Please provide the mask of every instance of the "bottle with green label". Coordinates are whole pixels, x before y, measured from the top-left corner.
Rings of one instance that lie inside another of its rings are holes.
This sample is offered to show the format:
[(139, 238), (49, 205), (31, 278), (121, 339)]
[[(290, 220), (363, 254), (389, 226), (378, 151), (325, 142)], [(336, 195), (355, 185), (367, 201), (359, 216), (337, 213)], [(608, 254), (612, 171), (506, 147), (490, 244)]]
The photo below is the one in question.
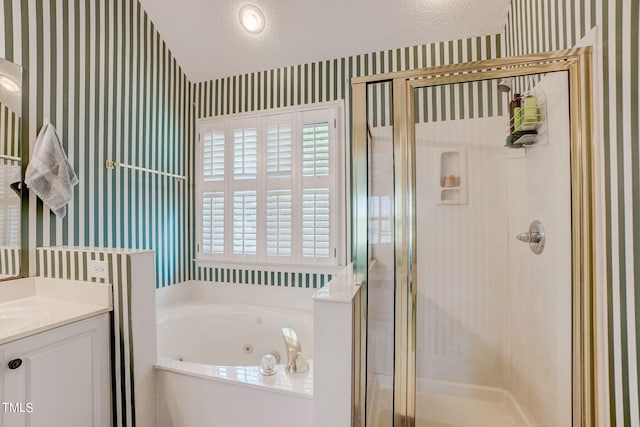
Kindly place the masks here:
[(537, 99), (529, 92), (525, 97), (523, 102), (522, 117), (522, 123), (531, 125), (539, 122), (539, 112), (537, 104)]
[[(512, 133), (518, 129), (520, 125), (516, 126), (516, 122), (519, 122), (521, 95), (516, 93), (513, 98), (509, 104), (510, 122), (510, 132)], [(518, 114), (516, 116), (516, 110)]]

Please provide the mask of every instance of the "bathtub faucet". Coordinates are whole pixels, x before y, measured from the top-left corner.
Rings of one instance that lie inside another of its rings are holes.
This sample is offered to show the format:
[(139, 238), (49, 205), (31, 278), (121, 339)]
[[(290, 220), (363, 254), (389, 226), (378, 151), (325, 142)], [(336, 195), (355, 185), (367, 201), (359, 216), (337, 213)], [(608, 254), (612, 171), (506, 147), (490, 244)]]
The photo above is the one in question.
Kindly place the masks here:
[(287, 352), (288, 360), (286, 366), (286, 371), (289, 373), (301, 373), (309, 370), (309, 365), (308, 363), (302, 354), (302, 348), (295, 332), (292, 328), (282, 327), (282, 332)]

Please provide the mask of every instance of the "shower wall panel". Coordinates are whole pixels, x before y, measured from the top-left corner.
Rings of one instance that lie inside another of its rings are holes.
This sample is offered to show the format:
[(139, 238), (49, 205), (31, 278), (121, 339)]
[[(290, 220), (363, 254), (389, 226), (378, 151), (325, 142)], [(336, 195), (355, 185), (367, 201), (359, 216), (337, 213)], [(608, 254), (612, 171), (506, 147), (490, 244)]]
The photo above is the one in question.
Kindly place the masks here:
[[(416, 166), (418, 287), (417, 332), (417, 376), (423, 378), (486, 386), (504, 386), (505, 375), (504, 364), (506, 339), (507, 275), (507, 178), (503, 147), (506, 124), (505, 117), (493, 117), (416, 124)], [(440, 149), (466, 149), (467, 197), (468, 203), (447, 205), (436, 204), (441, 185), (440, 177), (436, 176), (436, 152)]]
[[(565, 73), (554, 73), (543, 78), (539, 85), (546, 95), (547, 120), (546, 133), (539, 137), (538, 145), (526, 150), (526, 157), (507, 159), (507, 169), (509, 228), (508, 237), (508, 334), (509, 340), (508, 375), (507, 387), (538, 425), (549, 426), (571, 425), (571, 318), (571, 224), (569, 146), (568, 85)], [(545, 227), (546, 243), (542, 254), (534, 255), (527, 245), (514, 239), (516, 235), (527, 231), (531, 220), (540, 220)]]

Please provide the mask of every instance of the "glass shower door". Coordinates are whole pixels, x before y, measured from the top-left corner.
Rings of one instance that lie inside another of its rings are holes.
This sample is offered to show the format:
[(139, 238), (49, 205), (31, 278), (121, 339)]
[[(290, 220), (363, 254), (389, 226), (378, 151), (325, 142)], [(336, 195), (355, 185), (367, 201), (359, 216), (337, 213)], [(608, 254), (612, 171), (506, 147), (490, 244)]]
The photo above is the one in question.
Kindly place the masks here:
[(393, 409), (394, 359), (394, 283), (395, 279), (394, 200), (394, 138), (392, 96), (392, 82), (367, 84), (367, 121), (368, 135), (367, 142), (368, 192), (367, 257), (368, 261), (367, 302), (367, 348), (366, 427), (392, 427), (394, 418)]
[[(511, 92), (500, 91), (498, 79), (414, 88), (415, 194), (417, 257), (415, 427), (448, 426), (453, 427), (482, 426), (505, 427), (529, 425), (572, 426), (572, 322), (570, 134), (568, 77), (566, 71), (511, 79)], [(547, 243), (541, 253), (534, 253), (527, 242), (517, 241), (516, 236), (526, 232), (535, 220), (543, 223)]]

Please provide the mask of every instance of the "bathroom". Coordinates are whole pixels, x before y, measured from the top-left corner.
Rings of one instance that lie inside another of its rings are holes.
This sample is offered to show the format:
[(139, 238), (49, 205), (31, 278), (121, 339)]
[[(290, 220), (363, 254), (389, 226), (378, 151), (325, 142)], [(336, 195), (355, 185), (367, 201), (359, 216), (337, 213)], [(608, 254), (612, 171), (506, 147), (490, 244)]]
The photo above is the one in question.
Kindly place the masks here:
[[(638, 78), (640, 9), (636, 1), (518, 0), (425, 0), (396, 3), (350, 1), (331, 3), (260, 2), (3, 0), (0, 4), (0, 160), (5, 167), (0, 188), (0, 332), (3, 373), (1, 425), (142, 426), (311, 425), (352, 426), (511, 425), (640, 425), (637, 327), (640, 309), (635, 287), (640, 246)], [(50, 124), (78, 180), (63, 214), (37, 196), (25, 174), (37, 161), (38, 137)], [(535, 122), (526, 142), (516, 142), (517, 118), (521, 129)]]

